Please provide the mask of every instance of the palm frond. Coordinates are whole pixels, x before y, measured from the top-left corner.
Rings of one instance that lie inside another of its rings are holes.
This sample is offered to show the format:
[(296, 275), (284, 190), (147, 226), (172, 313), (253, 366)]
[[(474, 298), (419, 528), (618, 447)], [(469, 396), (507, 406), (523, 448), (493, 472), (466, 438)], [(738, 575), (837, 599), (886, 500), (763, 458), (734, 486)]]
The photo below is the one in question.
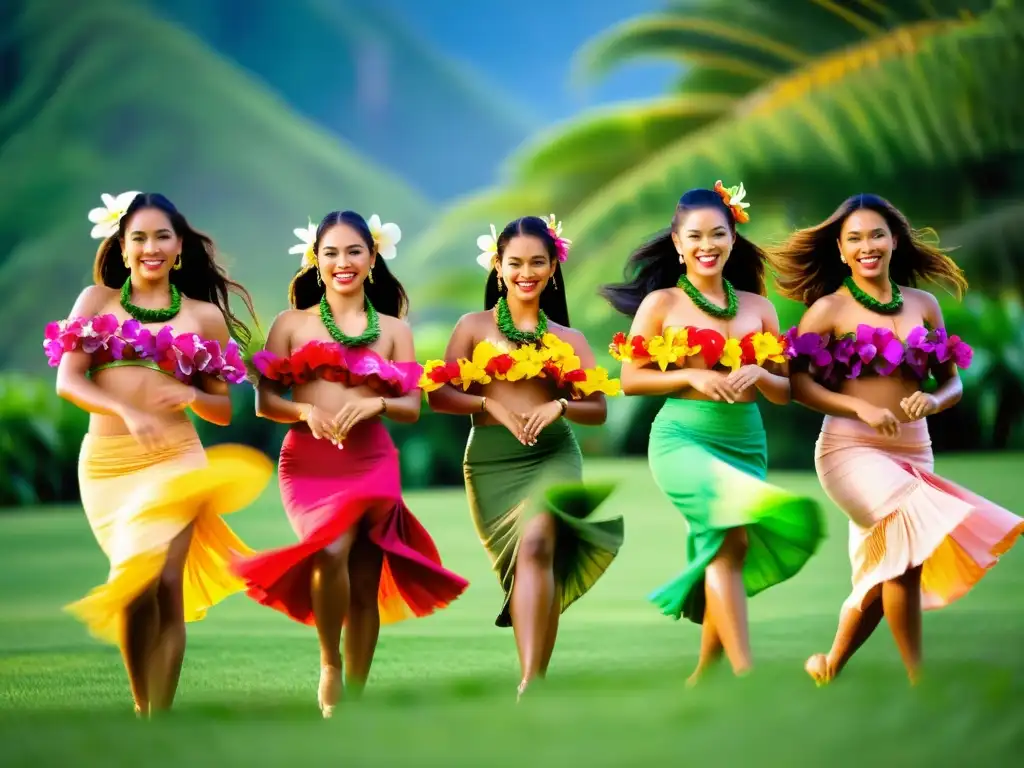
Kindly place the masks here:
[(786, 77), (757, 95), (731, 119), (719, 121), (663, 150), (589, 199), (574, 216), (578, 247), (599, 249), (625, 224), (643, 214), (648, 204), (660, 208), (691, 186), (710, 186), (716, 178), (744, 180), (749, 190), (770, 189), (773, 196), (808, 198), (807, 190), (828, 183), (853, 193), (871, 185), (908, 192), (908, 168), (928, 179), (928, 186), (910, 194), (924, 198), (936, 194), (936, 174), (949, 173), (941, 194), (951, 199), (949, 185), (956, 191), (957, 171), (981, 157), (1019, 151), (1024, 143), (1024, 123), (1021, 100), (1011, 97), (1024, 70), (1020, 48), (1024, 28), (1019, 11), (992, 12), (974, 23), (931, 25), (931, 39), (924, 45), (922, 35), (894, 33), (917, 42), (895, 55), (892, 35), (865, 42), (861, 47), (878, 51), (847, 51), (848, 60), (860, 63), (824, 79), (810, 76), (821, 67), (815, 63)]

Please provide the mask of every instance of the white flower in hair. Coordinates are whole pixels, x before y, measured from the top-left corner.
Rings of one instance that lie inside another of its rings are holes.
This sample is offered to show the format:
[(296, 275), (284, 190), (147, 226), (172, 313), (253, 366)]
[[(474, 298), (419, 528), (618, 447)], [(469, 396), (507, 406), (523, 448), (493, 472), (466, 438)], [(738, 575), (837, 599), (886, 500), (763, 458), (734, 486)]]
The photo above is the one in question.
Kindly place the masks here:
[(397, 254), (396, 244), (401, 240), (402, 234), (398, 225), (394, 223), (382, 223), (380, 217), (376, 214), (372, 214), (366, 222), (373, 237), (377, 252), (381, 257), (387, 260), (393, 259)]
[(490, 228), (490, 234), (481, 235), (476, 239), (477, 246), (481, 251), (476, 260), (481, 267), (489, 271), (494, 267), (494, 258), (497, 253), (497, 234), (495, 226), (491, 223)]
[(97, 239), (104, 239), (118, 232), (120, 220), (133, 200), (141, 192), (135, 191), (127, 191), (116, 196), (106, 193), (100, 195), (105, 206), (92, 209), (88, 214), (88, 218), (94, 225), (90, 237)]
[(314, 246), (317, 230), (317, 225), (310, 221), (306, 228), (297, 228), (293, 230), (296, 237), (301, 241), (289, 249), (289, 254), (301, 254), (302, 258), (301, 267), (312, 267), (316, 265), (316, 256), (314, 250)]

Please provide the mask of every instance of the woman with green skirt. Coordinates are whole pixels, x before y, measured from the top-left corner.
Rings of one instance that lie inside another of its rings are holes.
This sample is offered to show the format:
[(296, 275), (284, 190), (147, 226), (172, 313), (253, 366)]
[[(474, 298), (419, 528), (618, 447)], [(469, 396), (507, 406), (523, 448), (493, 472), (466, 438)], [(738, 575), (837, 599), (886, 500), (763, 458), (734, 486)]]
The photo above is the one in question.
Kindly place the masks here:
[(764, 297), (764, 253), (736, 231), (736, 224), (748, 221), (743, 187), (727, 189), (718, 181), (713, 189), (690, 190), (678, 201), (670, 230), (638, 249), (626, 267), (627, 282), (603, 288), (602, 295), (619, 311), (633, 318), (629, 336), (617, 334), (611, 346), (612, 356), (622, 361), (622, 388), (627, 395), (668, 396), (650, 429), (649, 462), (655, 482), (686, 519), (689, 529), (686, 545), (687, 566), (677, 577), (649, 597), (667, 617), (685, 617), (703, 626), (699, 662), (688, 682), (693, 685), (724, 650), (735, 674), (745, 674), (752, 666), (745, 599), (792, 577), (808, 562), (824, 536), (824, 522), (817, 503), (766, 483), (766, 437), (756, 399), (757, 391), (777, 406), (791, 401), (784, 344), (775, 307)]
[(464, 315), (454, 329), (443, 360), (427, 361), (421, 385), (434, 412), (473, 416), (473, 425), (465, 452), (464, 473), (471, 514), (505, 595), (495, 625), (513, 628), (521, 669), (520, 697), (533, 679), (545, 677), (553, 650), (560, 614), (589, 590), (610, 565), (623, 542), (623, 519), (594, 520), (594, 511), (614, 489), (610, 484), (587, 486), (582, 483), (582, 456), (568, 421), (596, 426), (606, 421), (606, 395), (619, 394), (619, 384), (594, 364), (594, 355), (582, 333), (570, 328), (560, 267), (570, 243), (560, 236), (561, 224), (530, 216), (514, 220), (500, 232), (479, 238), (479, 264), (490, 271), (485, 290), (485, 311)]

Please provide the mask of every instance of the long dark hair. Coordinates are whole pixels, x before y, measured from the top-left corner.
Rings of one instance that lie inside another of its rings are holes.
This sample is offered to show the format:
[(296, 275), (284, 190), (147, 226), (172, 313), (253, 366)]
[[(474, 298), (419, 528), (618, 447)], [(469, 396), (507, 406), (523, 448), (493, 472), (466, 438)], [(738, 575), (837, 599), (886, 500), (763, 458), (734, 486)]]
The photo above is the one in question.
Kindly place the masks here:
[(837, 258), (836, 250), (843, 223), (855, 211), (865, 209), (874, 211), (883, 217), (896, 240), (889, 267), (890, 276), (897, 284), (912, 287), (921, 279), (950, 284), (959, 298), (967, 290), (967, 281), (963, 272), (949, 256), (936, 245), (926, 242), (925, 237), (936, 237), (933, 230), (914, 230), (904, 215), (888, 201), (876, 195), (864, 193), (852, 196), (843, 202), (829, 218), (817, 225), (794, 232), (782, 245), (769, 249), (769, 257), (777, 274), (776, 280), (780, 294), (809, 306), (823, 296), (836, 292), (851, 270)]
[(499, 273), (498, 268), (508, 243), (516, 236), (523, 235), (536, 237), (544, 243), (548, 255), (555, 267), (552, 278), (547, 284), (540, 297), (540, 308), (551, 321), (566, 327), (571, 327), (565, 294), (565, 286), (560, 265), (556, 240), (549, 230), (547, 222), (536, 216), (525, 216), (508, 223), (497, 238), (497, 262), (490, 271), (485, 286), (484, 310), (489, 310), (493, 308), (500, 297), (507, 295), (507, 287), (503, 283), (499, 289), (498, 277)]
[[(408, 310), (408, 299), (404, 288), (387, 266), (387, 262), (378, 253), (371, 271), (373, 282), (368, 279), (363, 282), (364, 294), (379, 313), (403, 319)], [(318, 279), (319, 265), (305, 266), (298, 272), (289, 285), (289, 299), (291, 306), (297, 309), (306, 309), (319, 303), (325, 293), (325, 285)], [(315, 254), (319, 253), (320, 243), (325, 232), (335, 225), (342, 224), (347, 225), (357, 232), (371, 253), (376, 251), (372, 234), (366, 221), (359, 213), (347, 211), (332, 211), (324, 217), (317, 229), (313, 249)]]
[(158, 193), (140, 193), (133, 199), (120, 220), (117, 232), (107, 237), (98, 247), (93, 270), (94, 283), (120, 290), (131, 273), (124, 261), (123, 247), (126, 226), (134, 213), (144, 209), (156, 209), (162, 211), (169, 219), (173, 230), (182, 242), (180, 269), (173, 269), (170, 274), (170, 280), (187, 298), (211, 303), (218, 307), (224, 317), (230, 332), (243, 349), (252, 341), (252, 332), (230, 309), (229, 292), (240, 297), (257, 327), (258, 322), (251, 296), (242, 285), (228, 278), (226, 271), (217, 261), (215, 244), (210, 237), (194, 229), (168, 198)]
[(690, 212), (700, 209), (713, 208), (723, 213), (735, 238), (730, 255), (723, 269), (723, 276), (738, 290), (764, 295), (766, 254), (752, 242), (736, 232), (736, 221), (733, 211), (713, 189), (693, 189), (682, 195), (675, 208), (670, 228), (662, 232), (632, 253), (624, 270), (625, 280), (621, 283), (604, 285), (599, 292), (617, 311), (630, 317), (634, 316), (645, 297), (653, 291), (676, 286), (685, 269), (670, 235)]

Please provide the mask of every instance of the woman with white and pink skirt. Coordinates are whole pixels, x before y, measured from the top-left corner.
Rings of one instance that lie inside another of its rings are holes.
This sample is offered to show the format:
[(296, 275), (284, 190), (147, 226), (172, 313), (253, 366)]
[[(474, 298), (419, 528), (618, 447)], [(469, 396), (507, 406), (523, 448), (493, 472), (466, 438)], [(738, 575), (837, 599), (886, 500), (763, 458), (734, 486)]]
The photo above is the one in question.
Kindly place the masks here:
[(799, 325), (787, 334), (794, 401), (826, 414), (815, 450), (816, 471), (825, 493), (849, 518), (852, 592), (843, 604), (838, 630), (830, 652), (811, 656), (804, 667), (819, 685), (830, 682), (886, 616), (912, 684), (918, 680), (921, 661), (921, 611), (948, 606), (971, 590), (1024, 532), (1022, 518), (936, 474), (926, 417), (956, 405), (963, 392), (957, 369), (969, 367), (973, 350), (957, 336), (947, 333), (936, 297), (913, 287), (919, 280), (945, 281), (962, 295), (967, 285), (962, 271), (942, 250), (924, 242), (895, 207), (873, 194), (851, 196), (822, 224), (796, 232), (772, 255), (781, 294), (809, 306)]

